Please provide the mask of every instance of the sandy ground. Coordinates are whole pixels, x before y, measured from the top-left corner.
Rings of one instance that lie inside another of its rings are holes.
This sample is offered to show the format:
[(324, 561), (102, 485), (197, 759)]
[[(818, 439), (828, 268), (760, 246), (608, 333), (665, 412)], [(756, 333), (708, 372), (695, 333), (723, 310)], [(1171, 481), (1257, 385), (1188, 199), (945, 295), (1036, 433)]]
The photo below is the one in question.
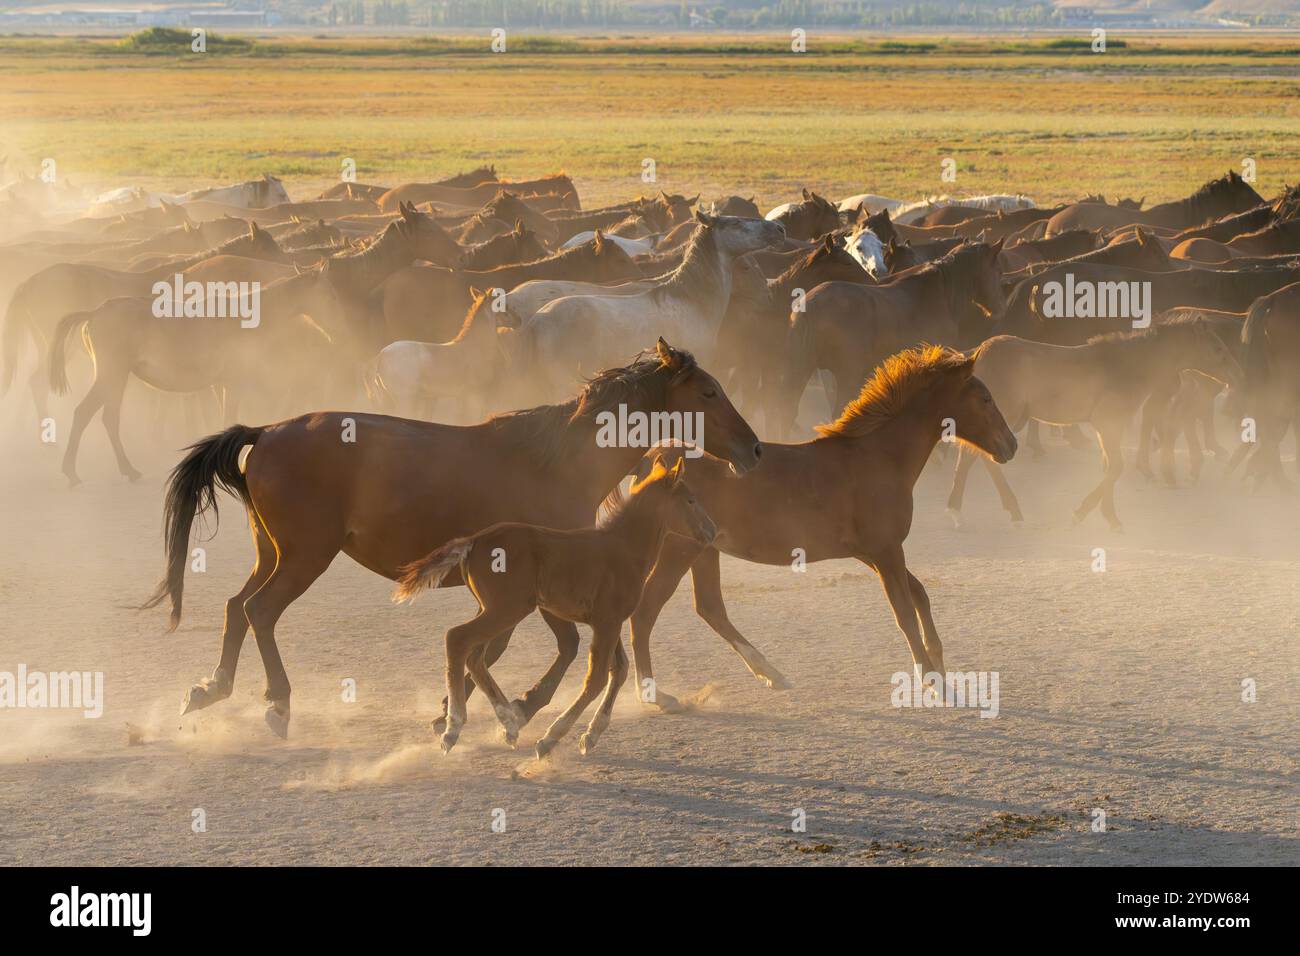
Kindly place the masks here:
[[(660, 687), (679, 695), (713, 692), (688, 715), (647, 713), (626, 689), (598, 752), (581, 758), (572, 736), (544, 768), (531, 761), (531, 746), (579, 682), (579, 666), (511, 751), (478, 695), (458, 749), (442, 757), (429, 730), (440, 688), (441, 633), (473, 608), (463, 589), (437, 593), (408, 608), (389, 604), (389, 584), (342, 558), (281, 620), (279, 642), (294, 689), (291, 738), (276, 740), (262, 723), (262, 666), (250, 637), (232, 700), (183, 719), (176, 717), (186, 688), (216, 665), (223, 602), (246, 577), (252, 557), (240, 506), (230, 501), (203, 574), (188, 575), (182, 629), (163, 635), (164, 613), (128, 610), (151, 590), (161, 568), (160, 491), (181, 435), (158, 436), (137, 416), (127, 440), (147, 478), (133, 486), (117, 478), (97, 424), (88, 432), (79, 490), (56, 481), (59, 449), (38, 444), (12, 396), (1, 407), (0, 670), (96, 670), (105, 673), (106, 710), (98, 721), (53, 711), (0, 710), (0, 864), (39, 864), (1268, 864), (1297, 864), (1296, 639), (1300, 629), (1300, 503), (1274, 494), (1248, 497), (1210, 462), (1200, 487), (1168, 490), (1126, 473), (1117, 500), (1128, 533), (1111, 534), (1098, 517), (1071, 529), (1070, 510), (1098, 473), (1096, 458), (1053, 442), (1043, 463), (1023, 453), (1008, 469), (1029, 520), (1012, 529), (981, 470), (971, 475), (965, 531), (954, 531), (943, 512), (950, 468), (931, 467), (919, 483), (909, 565), (928, 586), (951, 668), (1000, 673), (1000, 713), (891, 707), (890, 678), (910, 661), (874, 575), (851, 561), (811, 565), (805, 574), (723, 558), (725, 590), (734, 621), (795, 684), (791, 691), (766, 690), (694, 613), (684, 584), (662, 615), (654, 643)], [(510, 694), (529, 687), (554, 654), (550, 634), (536, 617), (523, 625), (495, 674)], [(356, 680), (358, 702), (342, 702), (341, 681)], [(1257, 681), (1258, 701), (1242, 702), (1242, 679)], [(1095, 547), (1106, 548), (1107, 572), (1091, 571)], [(790, 831), (795, 809), (806, 812), (807, 833)], [(1095, 807), (1106, 810), (1106, 832), (1091, 830)], [(204, 810), (207, 832), (192, 831), (194, 810)], [(129, 743), (126, 724), (142, 728), (143, 742)]]

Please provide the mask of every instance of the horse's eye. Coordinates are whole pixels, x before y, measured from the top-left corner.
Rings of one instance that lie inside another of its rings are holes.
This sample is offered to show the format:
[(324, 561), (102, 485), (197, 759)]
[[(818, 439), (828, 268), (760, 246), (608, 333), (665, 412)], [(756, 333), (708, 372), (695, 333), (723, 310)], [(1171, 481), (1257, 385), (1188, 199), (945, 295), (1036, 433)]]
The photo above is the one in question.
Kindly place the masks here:
[(710, 399), (715, 398), (717, 394), (716, 390), (710, 388), (703, 391), (703, 397)]

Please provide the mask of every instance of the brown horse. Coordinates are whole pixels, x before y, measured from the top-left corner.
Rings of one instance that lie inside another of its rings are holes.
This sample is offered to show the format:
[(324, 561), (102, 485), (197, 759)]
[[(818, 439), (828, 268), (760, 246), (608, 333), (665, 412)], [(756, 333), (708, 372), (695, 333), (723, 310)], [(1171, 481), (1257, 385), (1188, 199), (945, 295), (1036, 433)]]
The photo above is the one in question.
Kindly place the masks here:
[(409, 600), (424, 588), (435, 587), (455, 567), (481, 607), (472, 620), (446, 632), (448, 714), (440, 745), (445, 753), (453, 747), (466, 720), (465, 666), (493, 704), (508, 743), (514, 745), (524, 713), (510, 702), (491, 676), (483, 651), (496, 635), (512, 630), (538, 607), (565, 621), (590, 625), (593, 633), (586, 678), (574, 702), (554, 721), (536, 747), (537, 758), (545, 758), (603, 688), (605, 693), (578, 747), (588, 755), (609, 722), (616, 697), (627, 676), (628, 664), (621, 640), (622, 625), (638, 607), (645, 581), (669, 531), (705, 547), (711, 543), (717, 530), (684, 480), (684, 458), (668, 469), (658, 462), (648, 476), (632, 485), (630, 498), (594, 529), (556, 530), (520, 523), (500, 523), (466, 538), (457, 538), (404, 568), (394, 600)]
[[(284, 610), (310, 587), (341, 551), (373, 572), (396, 581), (404, 567), (453, 537), (471, 534), (504, 520), (562, 529), (589, 526), (608, 492), (633, 468), (645, 449), (598, 441), (607, 417), (618, 412), (702, 414), (704, 445), (743, 472), (755, 466), (763, 449), (713, 377), (697, 366), (692, 356), (659, 341), (655, 356), (600, 374), (572, 401), (498, 416), (476, 426), (458, 427), (359, 413), (317, 413), (262, 427), (235, 426), (196, 444), (174, 471), (165, 497), (167, 573), (146, 607), (171, 599), (171, 628), (180, 621), (191, 526), (197, 513), (214, 509), (217, 486), (238, 495), (247, 506), (257, 560), (245, 586), (227, 602), (220, 662), (212, 677), (191, 688), (184, 709), (197, 710), (229, 696), (243, 639), (252, 626), (267, 674), (268, 724), (281, 736), (288, 731), (290, 688), (275, 641), (275, 625)], [(579, 647), (575, 626), (542, 611), (558, 642), (555, 663), (519, 703), (527, 719), (548, 702)], [(509, 629), (496, 636), (486, 652), (489, 666), (507, 646)], [(443, 580), (444, 587), (462, 583), (457, 573)]]
[(1046, 237), (1074, 229), (1109, 229), (1136, 224), (1185, 229), (1234, 213), (1244, 212), (1261, 204), (1265, 201), (1234, 171), (1229, 171), (1225, 176), (1207, 183), (1191, 195), (1183, 199), (1154, 206), (1146, 210), (1089, 202), (1075, 203), (1056, 214), (1047, 222)]
[(788, 435), (794, 432), (799, 400), (814, 370), (827, 370), (835, 376), (835, 395), (828, 396), (837, 415), (870, 371), (892, 353), (926, 342), (957, 346), (981, 341), (987, 333), (988, 316), (1001, 311), (1002, 295), (997, 264), (1001, 242), (993, 245), (964, 244), (941, 259), (892, 277), (877, 286), (834, 281), (814, 288), (807, 295), (803, 310), (794, 305), (790, 324), (787, 367), (777, 425)]
[(538, 260), (548, 255), (547, 250), (534, 233), (520, 221), (516, 222), (513, 230), (473, 246), (465, 251), (455, 263), (456, 268), (475, 271), (494, 269), (505, 265)]
[(790, 239), (807, 241), (819, 238), (843, 226), (837, 206), (814, 192), (804, 189), (802, 193), (802, 201), (788, 204), (780, 214), (774, 216), (768, 215), (770, 219), (783, 225)]
[[(141, 476), (126, 456), (120, 434), (121, 407), (126, 384), (132, 375), (161, 391), (191, 393), (217, 386), (228, 390), (230, 415), (237, 396), (260, 395), (276, 401), (291, 396), (293, 391), (311, 388), (314, 375), (328, 379), (337, 342), (344, 341), (345, 308), (323, 267), (277, 281), (237, 303), (228, 300), (227, 285), (233, 292), (239, 284), (226, 274), (210, 283), (202, 316), (158, 316), (156, 296), (113, 297), (89, 312), (74, 312), (63, 318), (53, 333), (49, 354), (50, 388), (58, 395), (69, 389), (65, 369), (65, 339), (78, 328), (96, 369), (93, 382), (75, 410), (62, 467), (71, 485), (80, 484), (75, 465), (82, 433), (99, 409), (121, 473), (133, 482)], [(242, 318), (239, 309), (256, 301), (257, 310)]]
[[(1103, 334), (1080, 346), (1057, 346), (1010, 336), (996, 336), (978, 347), (976, 369), (1018, 432), (1031, 417), (1050, 424), (1071, 425), (1088, 422), (1096, 429), (1105, 475), (1073, 513), (1077, 525), (1098, 505), (1113, 530), (1123, 531), (1114, 506), (1114, 487), (1123, 469), (1121, 445), (1128, 424), (1157, 383), (1176, 378), (1182, 369), (1194, 368), (1228, 385), (1240, 384), (1241, 369), (1231, 352), (1204, 321), (1193, 319), (1154, 325), (1140, 331)], [(959, 457), (948, 504), (949, 513), (958, 525), (965, 482), (974, 458), (963, 451)], [(1023, 520), (1017, 500), (996, 464), (987, 465), (1006, 509), (1014, 522)]]
[(457, 187), (423, 183), (404, 184), (389, 190), (378, 200), (380, 211), (394, 213), (402, 202), (422, 203), (433, 202), (442, 205), (458, 206), (476, 209), (492, 199), (500, 189), (506, 188), (517, 194), (533, 192), (544, 194), (557, 194), (564, 197), (565, 208), (580, 209), (577, 192), (570, 178), (563, 173), (537, 180), (500, 182), (495, 180), (468, 187)]
[[(837, 421), (818, 427), (819, 438), (796, 444), (765, 444), (763, 467), (737, 477), (710, 455), (689, 463), (691, 488), (719, 528), (712, 546), (670, 535), (650, 576), (631, 624), (638, 688), (646, 701), (673, 710), (677, 701), (653, 685), (649, 640), (655, 620), (688, 569), (693, 575), (695, 610), (741, 657), (757, 679), (773, 687), (787, 686), (786, 680), (735, 628), (728, 616), (721, 589), (720, 552), (767, 565), (790, 566), (797, 557), (810, 562), (855, 557), (877, 572), (917, 669), (923, 674), (944, 673), (944, 657), (925, 587), (908, 569), (903, 548), (913, 517), (913, 486), (943, 433), (946, 418), (956, 422), (956, 437), (1001, 461), (1011, 460), (1018, 444), (986, 388), (973, 374), (975, 361), (941, 346), (903, 351), (887, 359)], [(640, 464), (643, 472), (655, 458), (673, 462), (682, 449), (653, 450)]]

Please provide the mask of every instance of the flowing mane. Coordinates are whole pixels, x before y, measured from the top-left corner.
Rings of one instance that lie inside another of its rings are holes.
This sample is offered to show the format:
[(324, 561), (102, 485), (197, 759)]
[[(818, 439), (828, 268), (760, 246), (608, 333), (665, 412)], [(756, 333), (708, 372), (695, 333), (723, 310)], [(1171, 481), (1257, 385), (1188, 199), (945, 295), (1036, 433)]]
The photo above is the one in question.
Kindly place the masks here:
[(935, 345), (904, 350), (889, 357), (877, 368), (856, 399), (848, 405), (836, 421), (816, 426), (816, 431), (823, 437), (857, 438), (874, 431), (901, 413), (919, 393), (927, 391), (937, 378), (967, 364), (971, 360), (962, 353), (946, 347)]

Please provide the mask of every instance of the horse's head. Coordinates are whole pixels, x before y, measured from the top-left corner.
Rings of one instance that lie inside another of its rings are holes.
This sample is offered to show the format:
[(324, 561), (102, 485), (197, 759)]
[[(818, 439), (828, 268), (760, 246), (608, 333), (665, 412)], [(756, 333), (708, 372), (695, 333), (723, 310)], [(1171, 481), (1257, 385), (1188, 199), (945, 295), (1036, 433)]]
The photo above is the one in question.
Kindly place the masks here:
[(701, 446), (710, 453), (729, 462), (736, 473), (746, 472), (757, 465), (762, 453), (762, 447), (751, 427), (735, 408), (716, 379), (698, 365), (691, 353), (671, 347), (663, 338), (658, 338), (655, 351), (662, 369), (671, 376), (665, 388), (665, 411), (702, 415), (702, 423), (698, 435)]
[(963, 302), (977, 306), (990, 316), (999, 316), (1005, 311), (1006, 303), (999, 261), (1003, 240), (990, 244), (980, 242), (960, 244), (936, 262), (949, 270), (953, 278), (950, 288), (955, 296), (954, 306), (960, 306)]
[(593, 239), (581, 248), (585, 249), (591, 264), (590, 281), (603, 282), (618, 279), (633, 279), (642, 277), (641, 269), (632, 258), (619, 244), (604, 236), (602, 230), (596, 230)]
[(785, 226), (790, 237), (798, 239), (813, 239), (840, 228), (842, 224), (837, 206), (814, 192), (804, 189), (802, 193), (802, 201), (793, 204), (779, 217)]
[(269, 174), (264, 174), (262, 181), (264, 184), (263, 205), (268, 207), (291, 202), (290, 198), (281, 180)]
[(413, 203), (402, 201), (399, 206), (400, 214), (400, 227), (416, 258), (440, 265), (446, 265), (455, 261), (463, 250), (431, 215), (419, 211)]
[(713, 216), (697, 211), (694, 216), (698, 222), (712, 233), (719, 249), (732, 258), (749, 253), (781, 246), (786, 238), (786, 230), (782, 224), (772, 220), (726, 216)]
[(761, 214), (755, 202), (755, 197), (745, 198), (735, 195), (713, 202), (710, 212), (717, 215), (737, 216), (747, 218), (761, 218)]
[(685, 480), (685, 456), (684, 454), (669, 468), (660, 457), (656, 457), (647, 475), (631, 484), (629, 505), (634, 502), (641, 506), (650, 506), (664, 516), (668, 530), (707, 546), (713, 541), (717, 532), (716, 525), (704, 509)]
[(939, 412), (935, 424), (941, 435), (946, 425), (958, 440), (983, 452), (999, 463), (1006, 463), (1016, 454), (1018, 442), (987, 386), (974, 374), (978, 357), (978, 349), (972, 357), (950, 352), (946, 367), (935, 384), (936, 407)]

